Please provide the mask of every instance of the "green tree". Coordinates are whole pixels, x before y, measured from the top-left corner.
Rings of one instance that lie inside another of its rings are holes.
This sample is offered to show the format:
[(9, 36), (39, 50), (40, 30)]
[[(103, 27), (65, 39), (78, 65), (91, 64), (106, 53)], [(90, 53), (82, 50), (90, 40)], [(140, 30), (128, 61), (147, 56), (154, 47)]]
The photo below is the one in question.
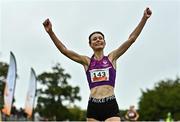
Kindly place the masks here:
[(72, 86), (68, 84), (67, 80), (71, 78), (71, 77), (68, 73), (64, 73), (64, 69), (59, 65), (61, 64), (57, 64), (53, 67), (51, 72), (44, 72), (38, 76), (38, 81), (42, 86), (42, 88), (37, 90), (37, 92), (38, 98), (36, 111), (43, 117), (47, 118), (50, 120), (66, 120), (70, 118), (70, 113), (68, 109), (68, 105), (73, 105), (75, 100), (81, 100), (81, 97), (79, 96), (78, 95), (80, 89), (78, 88), (80, 87), (72, 87)]
[(8, 64), (3, 62), (0, 62), (0, 79), (5, 79), (8, 71)]
[(6, 78), (7, 73), (8, 69), (8, 64), (4, 63), (5, 62), (0, 62), (0, 81), (1, 79), (0, 84), (0, 109), (2, 109), (4, 104), (4, 100), (3, 95), (4, 97), (3, 93), (4, 95), (3, 91), (4, 92), (5, 85), (4, 81), (1, 81)]
[(177, 77), (176, 80), (172, 80), (170, 79), (161, 81), (157, 83), (153, 89), (147, 89), (146, 91), (142, 91), (142, 95), (140, 98), (139, 104), (139, 108), (140, 120), (155, 120), (157, 121), (161, 119), (165, 119), (167, 115), (168, 112), (171, 112), (173, 120), (180, 120), (180, 94), (179, 96), (180, 90), (180, 78)]
[(78, 121), (76, 120), (81, 121), (86, 121), (86, 110), (82, 110), (78, 107), (76, 106), (74, 106), (68, 109), (70, 113), (70, 117), (69, 120), (72, 121)]

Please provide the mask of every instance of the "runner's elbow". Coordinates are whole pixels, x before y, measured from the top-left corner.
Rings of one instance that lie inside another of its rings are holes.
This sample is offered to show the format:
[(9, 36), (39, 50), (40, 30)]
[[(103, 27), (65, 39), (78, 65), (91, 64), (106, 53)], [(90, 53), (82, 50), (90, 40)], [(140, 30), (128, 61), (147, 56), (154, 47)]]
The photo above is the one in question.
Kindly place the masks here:
[(62, 47), (64, 48), (60, 48), (59, 50), (62, 54), (66, 55), (68, 51), (66, 47)]
[(128, 39), (130, 43), (134, 43), (136, 39), (136, 37), (134, 36), (130, 36)]

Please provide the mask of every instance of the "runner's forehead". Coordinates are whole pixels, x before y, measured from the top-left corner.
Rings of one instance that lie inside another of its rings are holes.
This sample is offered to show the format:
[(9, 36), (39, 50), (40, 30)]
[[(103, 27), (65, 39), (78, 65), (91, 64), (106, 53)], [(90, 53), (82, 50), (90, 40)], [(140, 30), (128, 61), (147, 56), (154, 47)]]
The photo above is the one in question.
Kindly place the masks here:
[(92, 39), (96, 37), (102, 37), (103, 38), (102, 34), (98, 33), (96, 33), (92, 35), (91, 38)]

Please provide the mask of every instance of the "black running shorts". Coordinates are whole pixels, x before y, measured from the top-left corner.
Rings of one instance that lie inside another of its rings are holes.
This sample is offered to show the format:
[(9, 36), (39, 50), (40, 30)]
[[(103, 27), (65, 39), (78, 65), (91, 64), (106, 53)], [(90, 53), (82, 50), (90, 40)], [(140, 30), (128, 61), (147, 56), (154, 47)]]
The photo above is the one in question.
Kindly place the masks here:
[(90, 97), (89, 100), (87, 110), (87, 118), (92, 118), (100, 121), (104, 121), (109, 118), (112, 117), (120, 117), (119, 114), (119, 110), (117, 102), (115, 96), (109, 96), (111, 97), (101, 98), (103, 99), (98, 99)]

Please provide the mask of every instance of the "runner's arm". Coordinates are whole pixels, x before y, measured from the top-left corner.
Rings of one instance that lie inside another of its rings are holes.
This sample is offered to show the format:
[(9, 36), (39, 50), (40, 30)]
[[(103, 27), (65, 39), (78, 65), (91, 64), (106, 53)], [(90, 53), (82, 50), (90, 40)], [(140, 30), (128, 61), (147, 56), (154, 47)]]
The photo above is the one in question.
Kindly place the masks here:
[(67, 57), (74, 61), (83, 65), (88, 65), (88, 57), (86, 56), (80, 55), (73, 51), (66, 48), (65, 45), (60, 41), (62, 40), (59, 40), (55, 33), (54, 33), (52, 29), (52, 25), (49, 19), (46, 19), (43, 24), (46, 31), (49, 35), (51, 39), (60, 52), (66, 56)]
[(113, 61), (115, 61), (128, 50), (129, 47), (134, 43), (141, 32), (147, 20), (151, 15), (152, 13), (150, 9), (148, 8), (146, 8), (144, 12), (144, 14), (141, 20), (137, 26), (134, 30), (130, 35), (127, 41), (126, 41), (116, 49), (109, 54), (109, 58)]

